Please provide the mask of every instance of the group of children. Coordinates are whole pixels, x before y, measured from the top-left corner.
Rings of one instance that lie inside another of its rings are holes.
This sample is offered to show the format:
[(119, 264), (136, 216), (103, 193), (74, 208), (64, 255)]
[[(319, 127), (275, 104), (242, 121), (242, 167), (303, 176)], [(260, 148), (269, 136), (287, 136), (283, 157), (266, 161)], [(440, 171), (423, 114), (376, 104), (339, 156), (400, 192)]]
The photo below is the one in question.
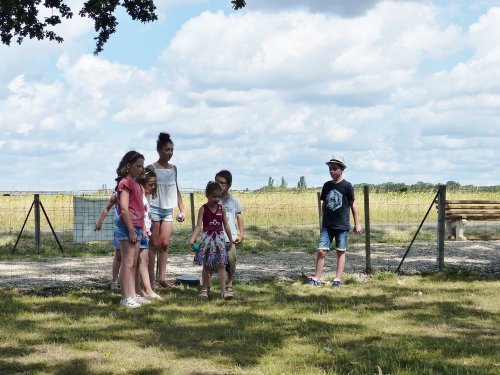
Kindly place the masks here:
[[(117, 169), (116, 188), (106, 205), (95, 227), (98, 231), (110, 209), (115, 206), (115, 225), (114, 240), (115, 254), (112, 271), (112, 289), (120, 289), (122, 298), (120, 304), (130, 308), (137, 308), (154, 300), (164, 300), (155, 290), (163, 288), (175, 288), (166, 278), (166, 269), (168, 261), (168, 249), (173, 227), (173, 209), (178, 206), (179, 212), (175, 219), (180, 222), (185, 221), (185, 212), (181, 194), (177, 182), (177, 168), (169, 162), (173, 155), (174, 145), (168, 133), (160, 133), (157, 141), (158, 161), (144, 168), (144, 156), (136, 151), (130, 151), (125, 154)], [(231, 299), (234, 295), (233, 283), (236, 266), (236, 244), (240, 244), (244, 239), (243, 208), (238, 199), (229, 193), (233, 178), (229, 171), (223, 170), (216, 174), (215, 180), (208, 183), (205, 190), (207, 202), (200, 207), (196, 225), (187, 243), (195, 250), (194, 264), (202, 266), (202, 283), (199, 299), (208, 299), (212, 273), (217, 272), (219, 276), (221, 299)], [(359, 234), (363, 233), (354, 201), (354, 190), (352, 184), (342, 178), (346, 166), (343, 156), (333, 156), (327, 163), (331, 179), (323, 185), (320, 198), (322, 202), (322, 220), (314, 275), (308, 278), (307, 285), (322, 286), (321, 275), (327, 253), (335, 240), (337, 260), (335, 277), (331, 287), (340, 287), (345, 264), (345, 256), (350, 228), (350, 212), (354, 220), (354, 233)], [(157, 276), (154, 268), (157, 259)], [(195, 243), (201, 233), (200, 243)]]
[[(173, 227), (173, 209), (178, 206), (179, 212), (175, 219), (179, 222), (185, 221), (185, 212), (181, 194), (177, 182), (177, 167), (169, 162), (173, 155), (174, 145), (168, 133), (160, 133), (157, 142), (158, 161), (144, 168), (144, 156), (136, 151), (129, 151), (123, 157), (117, 169), (116, 188), (103, 210), (94, 228), (99, 231), (107, 214), (114, 205), (114, 233), (113, 240), (115, 255), (113, 260), (111, 289), (120, 290), (122, 296), (120, 304), (129, 308), (136, 308), (155, 300), (164, 300), (155, 290), (165, 288), (177, 287), (166, 279), (166, 271), (168, 260), (168, 249)], [(209, 182), (206, 189), (207, 203), (200, 208), (197, 224), (189, 241), (190, 246), (194, 245), (198, 236), (202, 231), (202, 239), (194, 259), (194, 264), (203, 265), (201, 299), (207, 299), (211, 276), (214, 269), (219, 274), (222, 298), (229, 299), (234, 296), (233, 280), (236, 267), (236, 244), (242, 242), (244, 234), (242, 212), (243, 208), (237, 199), (228, 193), (233, 179), (231, 173), (225, 169), (216, 174), (216, 181)]]

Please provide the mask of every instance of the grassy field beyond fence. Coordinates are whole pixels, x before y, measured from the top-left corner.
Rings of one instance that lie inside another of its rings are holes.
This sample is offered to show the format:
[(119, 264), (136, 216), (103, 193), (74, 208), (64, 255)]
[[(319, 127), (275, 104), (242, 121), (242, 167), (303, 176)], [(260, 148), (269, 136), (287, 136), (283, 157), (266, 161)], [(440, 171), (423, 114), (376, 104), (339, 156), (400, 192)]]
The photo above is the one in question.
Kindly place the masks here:
[[(303, 191), (296, 190), (253, 192), (232, 192), (245, 206), (244, 216), (247, 233), (245, 247), (263, 251), (267, 248), (308, 248), (315, 247), (319, 225), (319, 217), (317, 195), (319, 190), (310, 189)], [(434, 190), (429, 192), (379, 193), (370, 193), (370, 213), (372, 242), (406, 243), (410, 241), (435, 196)], [(52, 224), (65, 248), (74, 254), (81, 252), (99, 253), (109, 248), (109, 244), (92, 243), (85, 246), (72, 244), (73, 214), (73, 196), (82, 196), (108, 198), (111, 192), (101, 194), (90, 192), (76, 194), (68, 193), (40, 194), (40, 199)], [(12, 248), (33, 202), (33, 193), (27, 192), (8, 196), (0, 196), (0, 254), (6, 254)], [(176, 252), (176, 246), (185, 246), (191, 227), (190, 193), (184, 193), (183, 197), (187, 213), (186, 221), (181, 224), (176, 223), (174, 227), (174, 241), (171, 249)], [(448, 199), (498, 199), (498, 193), (475, 191), (449, 191), (447, 195)], [(436, 237), (437, 210), (433, 207), (419, 236), (419, 240), (434, 241)], [(42, 246), (57, 252), (57, 248), (44, 215), (41, 211), (41, 229), (43, 233)], [(33, 239), (34, 223), (33, 211), (27, 221), (19, 246), (31, 248)], [(500, 234), (499, 227), (484, 224), (470, 229), (477, 231), (481, 235)], [(364, 226), (364, 205), (363, 192), (359, 189), (356, 193), (356, 200), (362, 226)], [(204, 193), (196, 192), (194, 196), (195, 215), (205, 200)], [(351, 243), (364, 242), (364, 237), (351, 236)]]

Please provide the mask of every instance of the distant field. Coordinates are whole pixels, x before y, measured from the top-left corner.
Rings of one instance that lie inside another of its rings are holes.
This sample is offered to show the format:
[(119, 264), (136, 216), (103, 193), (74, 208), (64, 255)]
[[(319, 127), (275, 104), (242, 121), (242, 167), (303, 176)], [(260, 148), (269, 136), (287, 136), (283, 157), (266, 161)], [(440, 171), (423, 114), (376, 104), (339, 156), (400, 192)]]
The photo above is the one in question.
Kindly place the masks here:
[[(318, 190), (301, 191), (233, 192), (245, 206), (244, 215), (247, 232), (247, 247), (254, 248), (294, 247), (300, 244), (313, 247), (316, 240), (319, 224)], [(432, 202), (435, 196), (435, 192), (418, 193), (413, 191), (402, 193), (369, 193), (372, 242), (409, 242)], [(14, 243), (33, 202), (33, 193), (27, 193), (18, 195), (0, 196), (0, 247), (10, 248)], [(39, 195), (40, 199), (54, 228), (66, 246), (72, 245), (73, 214), (73, 195), (69, 193)], [(498, 193), (493, 192), (463, 191), (447, 191), (447, 199), (498, 199)], [(179, 245), (184, 246), (184, 237), (190, 236), (191, 222), (190, 193), (184, 193), (183, 198), (186, 208), (187, 217), (184, 223), (175, 225), (175, 233), (181, 233), (182, 241)], [(419, 238), (428, 241), (435, 239), (436, 231), (437, 211), (433, 206)], [(23, 236), (31, 247), (34, 228), (34, 213), (32, 212), (26, 224)], [(363, 191), (359, 190), (356, 194), (356, 200), (362, 226), (364, 226), (364, 202)], [(50, 234), (50, 229), (41, 211), (41, 230), (47, 237), (47, 246), (53, 247), (53, 240)], [(499, 228), (482, 225), (469, 229), (478, 231), (486, 236), (492, 232), (499, 234)], [(205, 201), (204, 193), (193, 193), (195, 216), (198, 209)], [(109, 193), (101, 194), (91, 193), (84, 196), (107, 198)], [(364, 237), (352, 236), (351, 243), (364, 242)], [(90, 244), (99, 248), (100, 244)], [(174, 251), (176, 243), (172, 243)]]

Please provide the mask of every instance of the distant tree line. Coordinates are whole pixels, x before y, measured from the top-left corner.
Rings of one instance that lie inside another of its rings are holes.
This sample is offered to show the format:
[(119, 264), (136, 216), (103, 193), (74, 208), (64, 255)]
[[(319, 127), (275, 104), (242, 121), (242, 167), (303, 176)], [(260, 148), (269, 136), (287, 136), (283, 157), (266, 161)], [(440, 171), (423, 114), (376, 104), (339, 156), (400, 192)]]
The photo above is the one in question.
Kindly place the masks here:
[[(352, 185), (356, 189), (362, 189), (365, 185), (369, 186), (370, 191), (378, 193), (389, 192), (401, 193), (410, 192), (430, 192), (437, 191), (439, 184), (428, 183), (420, 181), (414, 184), (411, 184), (388, 182), (380, 184), (367, 184), (365, 183)], [(273, 177), (269, 177), (267, 185), (256, 190), (259, 191), (272, 191), (295, 190), (304, 190), (308, 189), (304, 176), (301, 176), (299, 180), (295, 186), (289, 187), (287, 182), (284, 177), (281, 177), (281, 182), (279, 185), (275, 185)], [(500, 192), (500, 185), (488, 186), (462, 185), (460, 183), (453, 181), (446, 182), (447, 191), (473, 191), (496, 192)], [(310, 190), (317, 190), (319, 187), (311, 187)]]
[[(357, 188), (361, 189), (363, 186), (368, 185), (371, 192), (395, 192), (399, 193), (412, 192), (430, 192), (437, 191), (439, 184), (428, 183), (419, 181), (419, 182), (410, 185), (403, 183), (398, 183), (390, 182), (379, 184), (357, 184), (353, 185), (355, 189)], [(460, 183), (453, 181), (446, 182), (447, 191), (473, 191), (496, 192), (500, 192), (500, 185), (488, 186), (462, 185)]]

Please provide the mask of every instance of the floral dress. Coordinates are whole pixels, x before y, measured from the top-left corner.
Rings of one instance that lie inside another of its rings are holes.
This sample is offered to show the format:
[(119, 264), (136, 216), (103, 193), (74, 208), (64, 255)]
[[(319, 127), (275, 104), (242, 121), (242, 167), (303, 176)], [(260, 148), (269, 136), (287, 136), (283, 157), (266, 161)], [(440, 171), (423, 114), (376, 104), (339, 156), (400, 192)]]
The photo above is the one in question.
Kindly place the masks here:
[(203, 229), (200, 246), (194, 258), (194, 264), (198, 265), (213, 266), (219, 264), (227, 264), (227, 255), (225, 243), (223, 224), (223, 216), (222, 207), (219, 203), (215, 212), (211, 211), (205, 203), (204, 207), (203, 222)]

